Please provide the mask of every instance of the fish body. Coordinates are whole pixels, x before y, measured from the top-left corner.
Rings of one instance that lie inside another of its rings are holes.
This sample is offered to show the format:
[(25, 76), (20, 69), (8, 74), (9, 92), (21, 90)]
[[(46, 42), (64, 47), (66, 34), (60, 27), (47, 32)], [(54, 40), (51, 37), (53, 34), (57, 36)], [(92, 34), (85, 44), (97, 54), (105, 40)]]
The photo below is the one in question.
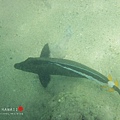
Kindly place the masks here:
[[(95, 70), (86, 66), (82, 64), (71, 60), (55, 58), (50, 58), (50, 52), (48, 44), (45, 44), (45, 45), (42, 50), (40, 57), (33, 58), (31, 57), (20, 63), (17, 63), (13, 66), (17, 69), (23, 70), (24, 71), (31, 72), (37, 74), (38, 74), (40, 81), (43, 87), (47, 87), (48, 84), (50, 80), (50, 75), (59, 75), (73, 77), (77, 77), (86, 78), (90, 80), (94, 80), (102, 83), (106, 83), (106, 84), (110, 83), (108, 78)], [(120, 94), (120, 92), (119, 88), (115, 86), (114, 81), (113, 84), (110, 86), (113, 88)]]

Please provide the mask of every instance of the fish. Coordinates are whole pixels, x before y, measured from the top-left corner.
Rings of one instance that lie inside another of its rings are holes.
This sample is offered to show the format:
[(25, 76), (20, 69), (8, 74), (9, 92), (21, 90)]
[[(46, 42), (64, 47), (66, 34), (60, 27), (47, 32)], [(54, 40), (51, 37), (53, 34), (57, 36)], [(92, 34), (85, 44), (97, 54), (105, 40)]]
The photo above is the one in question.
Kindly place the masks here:
[(40, 82), (45, 89), (48, 85), (51, 79), (51, 75), (57, 75), (73, 77), (88, 78), (86, 79), (93, 80), (98, 81), (98, 82), (106, 84), (110, 89), (109, 90), (110, 92), (115, 91), (117, 91), (120, 95), (120, 89), (118, 87), (118, 81), (113, 82), (112, 79), (112, 77), (110, 75), (107, 77), (95, 70), (87, 66), (77, 62), (71, 60), (58, 58), (51, 58), (50, 55), (50, 51), (48, 43), (46, 44), (45, 44), (41, 52), (40, 57), (30, 57), (26, 59), (26, 60), (19, 63), (14, 64), (14, 68), (24, 71), (33, 73), (38, 74)]

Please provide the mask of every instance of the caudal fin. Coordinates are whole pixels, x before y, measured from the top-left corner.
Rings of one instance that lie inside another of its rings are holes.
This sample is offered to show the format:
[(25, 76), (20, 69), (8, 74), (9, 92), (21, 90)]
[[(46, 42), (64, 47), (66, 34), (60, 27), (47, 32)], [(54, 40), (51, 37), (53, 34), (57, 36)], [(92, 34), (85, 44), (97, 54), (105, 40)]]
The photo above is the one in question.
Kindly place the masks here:
[(114, 83), (112, 80), (112, 76), (110, 75), (108, 75), (108, 81), (109, 79), (108, 84), (108, 86), (111, 88), (107, 91), (111, 92), (116, 91), (120, 94), (120, 89), (118, 88), (119, 84), (117, 79)]

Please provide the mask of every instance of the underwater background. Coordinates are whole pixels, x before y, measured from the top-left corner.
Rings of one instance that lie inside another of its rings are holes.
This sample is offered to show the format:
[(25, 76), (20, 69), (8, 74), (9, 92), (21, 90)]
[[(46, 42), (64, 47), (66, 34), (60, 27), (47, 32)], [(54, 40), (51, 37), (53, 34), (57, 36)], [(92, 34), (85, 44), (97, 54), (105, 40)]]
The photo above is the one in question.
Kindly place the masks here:
[(59, 76), (51, 76), (51, 80), (47, 88), (43, 88), (36, 74), (20, 71), (14, 68), (14, 64), (23, 61), (29, 57), (39, 57), (44, 44), (48, 43), (50, 48), (51, 57), (66, 59), (72, 60), (90, 67), (106, 76), (111, 75), (114, 81), (117, 79), (120, 84), (120, 1), (106, 0), (35, 0), (0, 0), (0, 120), (71, 120), (120, 120), (120, 95), (116, 92), (108, 92), (106, 88), (101, 87), (99, 83), (85, 79), (71, 77)]

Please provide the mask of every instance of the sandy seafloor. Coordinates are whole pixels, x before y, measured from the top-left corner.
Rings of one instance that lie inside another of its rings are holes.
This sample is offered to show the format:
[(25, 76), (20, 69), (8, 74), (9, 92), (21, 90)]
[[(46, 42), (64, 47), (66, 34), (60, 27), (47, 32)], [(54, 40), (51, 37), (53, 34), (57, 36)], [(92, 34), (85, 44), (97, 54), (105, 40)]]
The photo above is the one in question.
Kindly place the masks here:
[[(14, 64), (22, 61), (30, 57), (37, 57), (39, 56), (43, 46), (48, 42), (51, 53), (51, 57), (54, 57), (72, 60), (86, 65), (98, 71), (107, 77), (110, 73), (114, 80), (118, 80), (120, 84), (120, 1), (118, 0), (55, 0), (0, 0), (0, 120), (120, 120), (120, 95), (116, 92), (109, 92), (98, 83), (87, 79), (75, 78), (60, 76), (51, 76), (51, 82), (45, 90), (41, 85), (37, 75), (21, 71), (14, 68)], [(14, 109), (21, 105), (25, 109), (21, 112), (13, 110)], [(12, 108), (12, 111), (5, 111), (5, 109), (10, 109)]]

